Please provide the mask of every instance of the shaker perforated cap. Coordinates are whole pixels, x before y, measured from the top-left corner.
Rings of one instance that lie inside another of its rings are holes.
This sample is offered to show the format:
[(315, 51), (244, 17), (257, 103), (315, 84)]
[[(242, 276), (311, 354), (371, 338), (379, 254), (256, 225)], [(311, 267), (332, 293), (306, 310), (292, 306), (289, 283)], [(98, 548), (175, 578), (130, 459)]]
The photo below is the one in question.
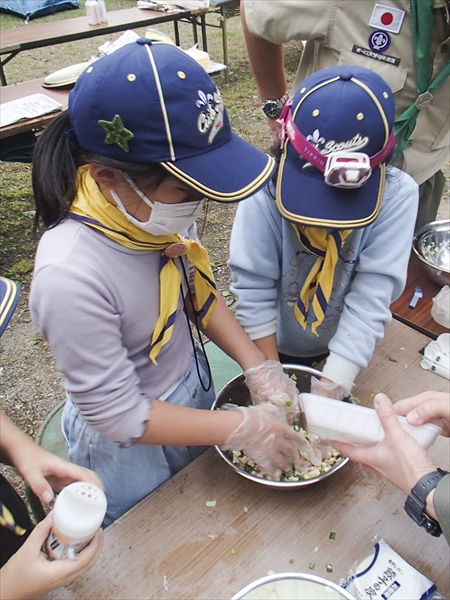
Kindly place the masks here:
[(53, 521), (54, 527), (59, 533), (73, 542), (87, 539), (94, 535), (103, 522), (107, 507), (107, 501), (104, 493), (96, 484), (81, 482), (75, 482), (67, 486), (61, 491), (56, 500), (53, 511)]

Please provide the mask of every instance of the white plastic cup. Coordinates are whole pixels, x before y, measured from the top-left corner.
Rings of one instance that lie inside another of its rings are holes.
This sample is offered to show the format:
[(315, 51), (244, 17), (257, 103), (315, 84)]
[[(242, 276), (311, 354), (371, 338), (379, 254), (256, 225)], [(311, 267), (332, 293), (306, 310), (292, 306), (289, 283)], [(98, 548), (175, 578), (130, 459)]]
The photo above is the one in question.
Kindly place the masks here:
[(95, 484), (84, 482), (75, 482), (65, 487), (57, 497), (53, 510), (53, 523), (52, 530), (46, 541), (46, 549), (49, 559), (54, 560), (68, 558), (74, 559), (76, 555), (87, 546), (101, 525), (107, 509), (107, 501), (104, 492)]
[(87, 18), (90, 25), (96, 25), (101, 23), (101, 10), (97, 0), (87, 0), (85, 4)]
[(99, 6), (100, 20), (101, 23), (107, 23), (107, 12), (105, 2), (105, 0), (97, 0), (98, 6)]

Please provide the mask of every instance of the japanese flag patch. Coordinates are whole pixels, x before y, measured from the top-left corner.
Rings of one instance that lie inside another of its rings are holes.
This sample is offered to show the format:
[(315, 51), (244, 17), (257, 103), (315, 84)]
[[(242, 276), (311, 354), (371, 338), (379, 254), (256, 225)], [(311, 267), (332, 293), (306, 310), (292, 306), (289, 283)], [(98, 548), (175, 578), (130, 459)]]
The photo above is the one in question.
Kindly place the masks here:
[(370, 26), (376, 29), (398, 34), (401, 28), (403, 20), (405, 15), (405, 11), (380, 4), (375, 4), (369, 23)]

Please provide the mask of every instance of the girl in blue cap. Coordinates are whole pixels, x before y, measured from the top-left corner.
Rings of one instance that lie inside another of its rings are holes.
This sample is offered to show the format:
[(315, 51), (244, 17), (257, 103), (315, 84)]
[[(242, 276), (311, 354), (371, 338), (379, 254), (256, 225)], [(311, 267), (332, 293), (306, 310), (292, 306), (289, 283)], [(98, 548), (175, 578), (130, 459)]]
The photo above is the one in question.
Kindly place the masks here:
[(356, 376), (368, 363), (391, 318), (390, 304), (403, 293), (418, 204), (418, 187), (411, 177), (388, 164), (394, 143), (393, 128), (395, 112), (394, 96), (388, 85), (379, 75), (362, 67), (343, 65), (319, 71), (305, 79), (285, 108), (280, 118), (283, 132), (277, 173), (268, 185), (238, 207), (230, 242), (231, 289), (237, 297), (236, 317), (249, 335), (269, 358), (287, 363), (314, 364), (326, 359), (320, 383), (313, 381), (313, 391), (341, 399), (351, 392)]
[(36, 203), (36, 228), (42, 221), (46, 229), (38, 248), (30, 298), (31, 315), (52, 348), (65, 379), (67, 397), (62, 426), (72, 461), (95, 470), (104, 483), (109, 504), (105, 524), (109, 524), (201, 453), (201, 446), (216, 444), (245, 451), (273, 478), (297, 457), (300, 445), (310, 451), (303, 438), (288, 426), (284, 412), (271, 405), (216, 412), (208, 410), (215, 398), (205, 357), (192, 338), (188, 318), (245, 369), (253, 369), (271, 381), (272, 391), (292, 390), (296, 386), (283, 374), (281, 365), (266, 367), (264, 353), (248, 338), (216, 290), (207, 253), (197, 239), (195, 221), (201, 213), (204, 197), (223, 202), (242, 200), (258, 190), (273, 173), (273, 160), (232, 133), (220, 92), (201, 66), (174, 45), (141, 39), (92, 64), (82, 73), (70, 95), (68, 113), (60, 116), (43, 133), (36, 147), (33, 168), (33, 185)]

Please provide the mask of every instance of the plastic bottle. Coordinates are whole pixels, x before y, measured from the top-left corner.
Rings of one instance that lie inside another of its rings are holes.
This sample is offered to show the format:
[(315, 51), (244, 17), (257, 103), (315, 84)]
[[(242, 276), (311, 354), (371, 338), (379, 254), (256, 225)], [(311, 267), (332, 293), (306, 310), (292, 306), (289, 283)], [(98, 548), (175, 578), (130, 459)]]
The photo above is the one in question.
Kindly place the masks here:
[(102, 490), (94, 484), (83, 482), (75, 482), (65, 487), (57, 497), (53, 510), (53, 528), (46, 541), (46, 549), (48, 556), (51, 560), (66, 558), (74, 559), (76, 554), (87, 546), (103, 521), (107, 506), (106, 496)]
[(100, 18), (100, 22), (105, 23), (107, 23), (107, 12), (105, 2), (105, 0), (97, 0), (99, 6)]
[(88, 20), (89, 25), (96, 25), (101, 23), (101, 10), (97, 0), (87, 0), (85, 4), (86, 12)]

